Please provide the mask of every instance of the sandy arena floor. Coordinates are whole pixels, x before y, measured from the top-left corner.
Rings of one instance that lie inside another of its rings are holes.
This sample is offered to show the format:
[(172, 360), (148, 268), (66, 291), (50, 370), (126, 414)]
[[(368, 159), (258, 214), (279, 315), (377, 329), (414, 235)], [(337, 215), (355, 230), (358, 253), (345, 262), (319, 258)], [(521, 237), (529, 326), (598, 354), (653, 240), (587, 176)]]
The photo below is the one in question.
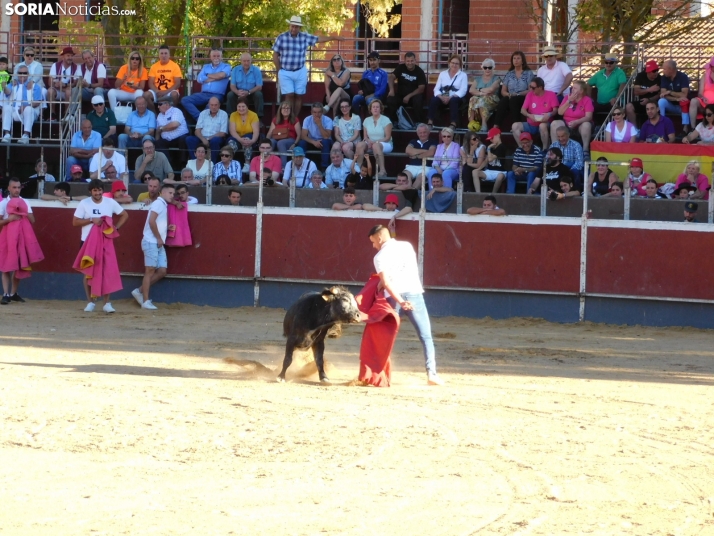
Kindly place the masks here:
[[(434, 319), (438, 365), (447, 387), (427, 388), (420, 345), (408, 320), (403, 325), (394, 357), (393, 387), (386, 389), (319, 385), (313, 377), (279, 385), (270, 370), (283, 360), (282, 310), (165, 306), (153, 314), (126, 300), (114, 303), (117, 314), (83, 313), (80, 302), (32, 302), (3, 306), (0, 312), (0, 534), (62, 535), (95, 534), (465, 535), (470, 534), (714, 535), (714, 352), (712, 331), (553, 324), (532, 320), (496, 321), (453, 318)], [(328, 373), (335, 383), (356, 378), (361, 327), (354, 326), (327, 343)]]

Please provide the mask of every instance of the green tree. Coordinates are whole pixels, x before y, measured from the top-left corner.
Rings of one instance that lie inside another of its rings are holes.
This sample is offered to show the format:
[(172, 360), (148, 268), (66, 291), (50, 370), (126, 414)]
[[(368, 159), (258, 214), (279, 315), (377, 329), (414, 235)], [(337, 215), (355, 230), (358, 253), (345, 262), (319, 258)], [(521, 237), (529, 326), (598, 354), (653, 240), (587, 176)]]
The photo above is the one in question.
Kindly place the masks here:
[(365, 14), (365, 19), (378, 37), (386, 38), (390, 29), (400, 23), (401, 19), (401, 15), (390, 13), (396, 5), (402, 4), (402, 0), (363, 0), (361, 4)]

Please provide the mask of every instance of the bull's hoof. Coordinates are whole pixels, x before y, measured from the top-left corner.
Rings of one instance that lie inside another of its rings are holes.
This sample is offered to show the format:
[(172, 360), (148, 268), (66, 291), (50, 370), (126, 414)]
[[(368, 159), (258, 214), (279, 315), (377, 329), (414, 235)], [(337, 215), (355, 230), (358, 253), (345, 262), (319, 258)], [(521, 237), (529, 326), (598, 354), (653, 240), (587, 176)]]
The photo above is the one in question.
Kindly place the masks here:
[(320, 380), (321, 383), (327, 385), (331, 385), (331, 382), (328, 377), (324, 376), (325, 377), (321, 377)]
[(285, 378), (280, 376), (279, 375), (276, 379), (277, 382), (280, 383), (285, 383)]

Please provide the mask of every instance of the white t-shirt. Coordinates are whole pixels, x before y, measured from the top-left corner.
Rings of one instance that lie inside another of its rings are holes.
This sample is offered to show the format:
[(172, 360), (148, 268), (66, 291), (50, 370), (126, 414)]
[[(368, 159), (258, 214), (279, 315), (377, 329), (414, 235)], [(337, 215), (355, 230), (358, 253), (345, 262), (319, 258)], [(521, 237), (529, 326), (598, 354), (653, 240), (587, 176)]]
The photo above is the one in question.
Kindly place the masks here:
[[(1, 200), (0, 203), (0, 216), (2, 216), (2, 219), (8, 219), (9, 215), (7, 213), (7, 206), (8, 202), (13, 198), (8, 197)], [(32, 209), (25, 199), (21, 197), (19, 199), (23, 199), (27, 205), (28, 209), (28, 213), (33, 213)]]
[[(114, 151), (111, 157), (107, 157), (103, 154), (101, 154), (103, 168), (107, 160), (111, 160), (117, 172), (117, 176), (119, 176), (126, 172), (126, 161), (124, 156), (117, 151)], [(99, 167), (99, 151), (92, 158), (89, 167), (90, 173), (96, 172)], [(104, 172), (102, 172), (100, 177), (104, 178)]]
[[(125, 211), (115, 200), (107, 197), (103, 197), (101, 202), (97, 203), (90, 197), (82, 200), (75, 211), (74, 216), (80, 219), (85, 219), (100, 218), (106, 216), (110, 217), (120, 214)], [(81, 241), (85, 241), (90, 233), (93, 223), (90, 222), (82, 227)]]
[[(545, 65), (540, 67), (537, 72), (537, 76), (543, 79), (545, 90), (552, 91), (557, 94), (561, 89), (567, 75), (572, 72), (568, 65), (562, 61), (557, 61), (554, 67), (550, 69)], [(567, 95), (571, 92), (569, 88), (563, 92), (563, 95)]]
[(150, 227), (149, 221), (152, 211), (157, 214), (156, 224), (161, 238), (165, 243), (167, 233), (168, 221), (168, 213), (167, 204), (165, 200), (159, 197), (151, 204), (144, 227), (143, 235), (143, 239), (151, 243), (157, 243), (157, 240)]
[[(400, 294), (407, 293), (424, 293), (419, 276), (417, 260), (414, 249), (409, 242), (391, 239), (383, 245), (379, 252), (375, 255), (374, 260), (375, 271), (379, 274), (383, 272), (389, 278), (392, 287), (394, 291)], [(390, 295), (385, 291), (385, 297)]]

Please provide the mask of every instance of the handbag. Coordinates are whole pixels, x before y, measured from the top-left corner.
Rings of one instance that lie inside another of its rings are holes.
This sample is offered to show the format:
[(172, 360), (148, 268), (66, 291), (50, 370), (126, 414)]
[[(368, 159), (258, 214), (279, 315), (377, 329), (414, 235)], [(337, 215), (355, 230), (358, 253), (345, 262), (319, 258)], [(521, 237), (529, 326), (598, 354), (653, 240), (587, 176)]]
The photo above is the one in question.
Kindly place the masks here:
[(113, 109), (117, 124), (125, 124), (129, 117), (133, 109), (131, 105), (124, 105), (119, 104)]
[(276, 140), (280, 140), (285, 139), (289, 137), (289, 126), (276, 126), (273, 130), (272, 134), (272, 138)]

